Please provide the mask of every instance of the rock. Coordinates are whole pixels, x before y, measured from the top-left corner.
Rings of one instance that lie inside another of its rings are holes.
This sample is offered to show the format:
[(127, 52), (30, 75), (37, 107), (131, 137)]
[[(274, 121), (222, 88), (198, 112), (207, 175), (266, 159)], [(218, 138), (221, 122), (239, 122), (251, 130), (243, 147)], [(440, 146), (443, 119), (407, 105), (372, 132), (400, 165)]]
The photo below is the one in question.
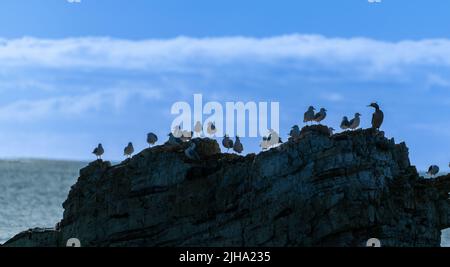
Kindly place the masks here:
[(19, 234), (7, 242), (4, 246), (64, 246), (69, 238), (78, 238), (84, 246), (365, 246), (368, 238), (378, 238), (384, 246), (440, 246), (441, 229), (450, 227), (450, 207), (448, 197), (450, 189), (450, 175), (432, 179), (423, 179), (409, 162), (408, 149), (404, 143), (398, 144), (384, 137), (384, 133), (369, 129), (343, 132), (330, 136), (326, 126), (316, 125), (302, 128), (301, 137), (264, 152), (245, 156), (222, 154), (216, 141), (211, 139), (192, 139), (203, 161), (193, 162), (186, 158), (183, 152), (190, 144), (186, 142), (179, 146), (157, 146), (145, 150), (115, 167), (108, 162), (96, 161), (80, 171), (80, 176), (63, 204), (64, 214), (57, 231), (37, 229)]

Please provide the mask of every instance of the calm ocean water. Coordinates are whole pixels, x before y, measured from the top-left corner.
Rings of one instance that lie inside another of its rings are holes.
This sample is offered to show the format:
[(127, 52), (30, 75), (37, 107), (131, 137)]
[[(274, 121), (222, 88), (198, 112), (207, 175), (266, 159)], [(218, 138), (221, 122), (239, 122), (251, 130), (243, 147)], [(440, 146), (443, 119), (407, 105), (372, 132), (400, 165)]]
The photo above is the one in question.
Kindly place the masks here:
[[(45, 160), (0, 160), (0, 245), (16, 234), (27, 229), (37, 227), (52, 227), (62, 218), (63, 212), (62, 203), (66, 198), (71, 186), (76, 182), (80, 169), (88, 164), (84, 162), (54, 161)], [(450, 230), (443, 232), (442, 246), (450, 246)]]
[(71, 187), (76, 181), (79, 173), (79, 169), (87, 165), (87, 163), (79, 162), (36, 160), (1, 160), (0, 166), (0, 245), (16, 234), (27, 229), (37, 227), (52, 227), (62, 218), (63, 212), (62, 203), (66, 198)]

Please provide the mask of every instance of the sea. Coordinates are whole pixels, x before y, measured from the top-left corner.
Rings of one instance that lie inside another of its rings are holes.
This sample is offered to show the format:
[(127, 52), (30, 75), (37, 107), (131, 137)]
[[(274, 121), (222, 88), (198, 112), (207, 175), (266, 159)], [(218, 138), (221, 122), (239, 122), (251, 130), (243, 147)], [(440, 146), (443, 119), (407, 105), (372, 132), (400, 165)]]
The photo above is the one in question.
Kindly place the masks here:
[[(52, 160), (21, 159), (19, 160), (0, 160), (0, 244), (4, 243), (15, 235), (21, 232), (35, 227), (46, 228), (51, 228), (62, 219), (63, 213), (62, 203), (64, 202), (69, 192), (70, 188), (76, 181), (79, 175), (79, 170), (89, 163), (83, 162)], [(441, 246), (450, 246), (450, 229), (442, 231), (442, 239)]]

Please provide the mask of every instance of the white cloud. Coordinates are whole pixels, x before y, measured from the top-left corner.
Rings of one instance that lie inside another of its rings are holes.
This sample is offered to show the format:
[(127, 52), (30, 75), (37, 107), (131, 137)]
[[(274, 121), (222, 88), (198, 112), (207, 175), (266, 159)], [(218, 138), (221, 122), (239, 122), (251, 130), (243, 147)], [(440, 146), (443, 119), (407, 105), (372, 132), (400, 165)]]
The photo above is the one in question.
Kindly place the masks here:
[(55, 115), (59, 116), (64, 115), (75, 116), (80, 115), (89, 111), (97, 111), (101, 109), (108, 109), (121, 110), (130, 99), (136, 97), (141, 99), (156, 100), (161, 98), (161, 94), (158, 90), (148, 89), (111, 89), (75, 96), (58, 96), (44, 99), (26, 100), (20, 100), (0, 107), (0, 120), (30, 120)]
[(231, 37), (198, 39), (185, 37), (162, 40), (145, 40), (137, 41), (106, 38), (73, 38), (54, 40), (30, 38), (0, 40), (0, 67), (5, 66), (40, 66), (57, 68), (66, 67), (99, 68), (171, 70), (182, 70), (187, 71), (194, 63), (197, 67), (203, 64), (213, 65), (240, 62), (264, 62), (268, 63), (283, 60), (294, 60), (324, 64), (332, 64), (357, 63), (362, 64), (366, 67), (366, 71), (380, 71), (387, 70), (391, 71), (403, 66), (429, 64), (450, 66), (450, 39), (438, 39), (392, 42), (380, 41), (364, 38), (328, 38), (318, 35), (287, 35), (265, 38)]

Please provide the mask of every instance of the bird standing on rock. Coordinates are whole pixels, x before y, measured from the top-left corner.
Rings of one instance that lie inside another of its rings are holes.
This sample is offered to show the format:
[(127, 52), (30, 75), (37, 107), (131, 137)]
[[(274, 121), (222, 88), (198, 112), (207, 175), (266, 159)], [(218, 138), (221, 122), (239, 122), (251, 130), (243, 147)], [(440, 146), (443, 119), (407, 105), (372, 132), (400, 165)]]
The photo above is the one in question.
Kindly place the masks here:
[(298, 125), (294, 125), (291, 129), (290, 134), (289, 132), (289, 136), (294, 140), (297, 140), (300, 136), (300, 130)]
[(229, 135), (225, 135), (223, 140), (222, 141), (223, 146), (226, 148), (227, 148), (227, 152), (230, 151), (228, 150), (233, 148), (233, 140), (232, 140), (227, 136)]
[(431, 165), (428, 170), (427, 174), (431, 176), (432, 177), (434, 177), (439, 171), (439, 167), (436, 165)]
[(156, 134), (152, 133), (148, 133), (147, 136), (147, 143), (148, 143), (150, 147), (154, 145), (158, 140), (158, 138)]
[(359, 113), (355, 113), (355, 117), (351, 120), (349, 122), (349, 127), (347, 127), (353, 130), (358, 128), (360, 124), (360, 118), (361, 114)]
[(314, 121), (319, 123), (320, 125), (320, 122), (326, 118), (327, 114), (327, 110), (325, 108), (321, 108), (319, 112), (314, 116)]
[(197, 121), (194, 127), (194, 132), (195, 132), (197, 137), (201, 137), (201, 134), (203, 130), (202, 125), (200, 121)]
[(212, 136), (216, 134), (217, 130), (214, 122), (208, 122), (207, 127), (207, 133)]
[(127, 158), (131, 158), (131, 156), (134, 152), (134, 148), (132, 142), (129, 142), (127, 146), (124, 149), (124, 156), (127, 156)]
[(343, 130), (345, 130), (349, 128), (350, 127), (350, 123), (347, 117), (348, 116), (344, 116), (341, 123), (340, 128)]
[(234, 143), (233, 149), (236, 153), (241, 154), (243, 151), (243, 146), (241, 142), (239, 137), (237, 136), (236, 135), (236, 139)]
[(97, 159), (101, 159), (101, 157), (104, 153), (104, 150), (102, 144), (100, 143), (93, 151), (92, 153), (97, 156)]
[(310, 106), (306, 112), (304, 114), (304, 118), (303, 122), (306, 123), (313, 121), (315, 117), (315, 108), (312, 106)]
[(384, 114), (383, 113), (380, 109), (379, 105), (375, 102), (373, 103), (372, 103), (367, 107), (371, 107), (375, 108), (375, 112), (373, 113), (372, 120), (372, 129), (374, 129), (378, 130), (381, 126), (383, 122), (384, 118)]

